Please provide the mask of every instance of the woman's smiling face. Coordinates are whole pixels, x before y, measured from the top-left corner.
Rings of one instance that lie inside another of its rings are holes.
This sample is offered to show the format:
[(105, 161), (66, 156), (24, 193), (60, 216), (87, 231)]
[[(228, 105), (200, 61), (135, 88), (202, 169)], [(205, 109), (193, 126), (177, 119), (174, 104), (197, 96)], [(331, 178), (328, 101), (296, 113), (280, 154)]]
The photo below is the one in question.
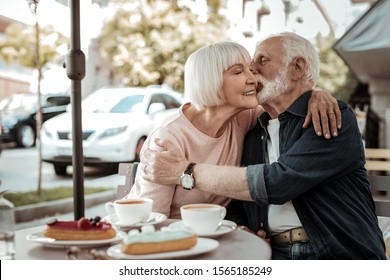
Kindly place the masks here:
[(233, 65), (224, 71), (223, 75), (222, 94), (225, 101), (225, 105), (228, 105), (237, 108), (248, 109), (255, 108), (258, 104), (256, 95), (256, 91), (257, 83), (254, 74), (250, 71), (249, 64), (241, 62)]

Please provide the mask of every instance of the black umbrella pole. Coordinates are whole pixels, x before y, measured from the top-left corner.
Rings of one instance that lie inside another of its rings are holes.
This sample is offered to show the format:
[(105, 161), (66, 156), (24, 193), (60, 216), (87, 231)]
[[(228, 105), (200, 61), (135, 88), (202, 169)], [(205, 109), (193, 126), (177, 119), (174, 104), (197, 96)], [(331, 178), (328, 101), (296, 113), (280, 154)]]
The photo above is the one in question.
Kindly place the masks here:
[(83, 158), (82, 133), (81, 99), (81, 81), (85, 75), (85, 56), (80, 47), (80, 5), (79, 0), (69, 0), (71, 23), (70, 49), (66, 59), (66, 65), (67, 75), (71, 80), (72, 127), (72, 134), (73, 152), (72, 163), (73, 167), (74, 211), (74, 218), (77, 220), (84, 216), (84, 162)]
[(74, 214), (75, 220), (77, 220), (84, 216), (84, 208), (85, 210), (84, 201), (84, 167), (82, 139), (82, 134), (81, 113), (81, 81), (72, 81), (72, 127), (73, 155), (72, 160), (73, 172)]

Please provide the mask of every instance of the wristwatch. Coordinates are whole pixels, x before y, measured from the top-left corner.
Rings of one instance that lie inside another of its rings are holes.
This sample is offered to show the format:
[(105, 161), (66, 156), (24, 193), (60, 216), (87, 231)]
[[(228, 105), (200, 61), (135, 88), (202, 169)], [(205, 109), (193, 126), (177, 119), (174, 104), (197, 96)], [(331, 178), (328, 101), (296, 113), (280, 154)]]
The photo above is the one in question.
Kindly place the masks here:
[(191, 190), (194, 188), (195, 184), (195, 180), (193, 176), (193, 171), (196, 164), (196, 163), (191, 162), (187, 167), (180, 178), (180, 183), (186, 191), (187, 190)]

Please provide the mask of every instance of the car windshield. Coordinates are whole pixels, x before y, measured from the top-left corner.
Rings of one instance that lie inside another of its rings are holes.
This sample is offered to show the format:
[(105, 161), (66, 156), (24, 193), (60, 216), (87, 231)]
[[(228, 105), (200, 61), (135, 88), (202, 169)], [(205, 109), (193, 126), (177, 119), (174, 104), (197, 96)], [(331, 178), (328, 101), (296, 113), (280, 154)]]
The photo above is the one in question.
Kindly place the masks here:
[(97, 113), (123, 113), (134, 112), (139, 106), (143, 102), (144, 95), (129, 95), (123, 96), (123, 94), (120, 98), (116, 98), (112, 95), (99, 96), (99, 94), (94, 95), (96, 96), (91, 96), (84, 101), (83, 106), (83, 110), (85, 111)]
[(4, 111), (29, 110), (33, 110), (36, 106), (37, 101), (37, 97), (33, 95), (21, 94), (17, 94), (19, 95), (14, 95), (8, 98), (7, 98), (0, 102), (0, 111)]

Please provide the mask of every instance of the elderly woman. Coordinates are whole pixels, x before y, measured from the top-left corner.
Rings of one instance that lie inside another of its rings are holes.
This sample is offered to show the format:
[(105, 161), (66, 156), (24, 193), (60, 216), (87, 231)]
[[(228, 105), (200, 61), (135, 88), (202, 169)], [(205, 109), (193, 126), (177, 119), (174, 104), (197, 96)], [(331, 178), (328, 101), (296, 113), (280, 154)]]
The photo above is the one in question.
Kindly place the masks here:
[[(256, 122), (257, 117), (264, 111), (258, 104), (257, 93), (257, 81), (249, 66), (251, 58), (246, 49), (237, 43), (229, 42), (220, 42), (199, 49), (190, 55), (185, 65), (185, 95), (189, 102), (181, 106), (176, 115), (164, 121), (162, 125), (152, 132), (143, 146), (143, 150), (147, 148), (158, 149), (154, 141), (157, 138), (171, 141), (189, 161), (222, 165), (239, 166), (245, 135)], [(154, 200), (153, 211), (164, 214), (171, 218), (180, 218), (180, 207), (185, 204), (196, 203), (212, 203), (227, 206), (231, 199), (226, 197), (205, 192), (195, 189), (189, 192), (181, 186), (175, 187), (157, 184), (146, 181), (140, 176), (136, 176), (136, 180), (128, 197), (146, 197)], [(313, 116), (318, 116), (316, 109), (322, 98), (333, 99), (328, 93), (317, 92), (311, 101), (312, 105)], [(324, 110), (333, 111), (333, 108), (320, 108)]]

